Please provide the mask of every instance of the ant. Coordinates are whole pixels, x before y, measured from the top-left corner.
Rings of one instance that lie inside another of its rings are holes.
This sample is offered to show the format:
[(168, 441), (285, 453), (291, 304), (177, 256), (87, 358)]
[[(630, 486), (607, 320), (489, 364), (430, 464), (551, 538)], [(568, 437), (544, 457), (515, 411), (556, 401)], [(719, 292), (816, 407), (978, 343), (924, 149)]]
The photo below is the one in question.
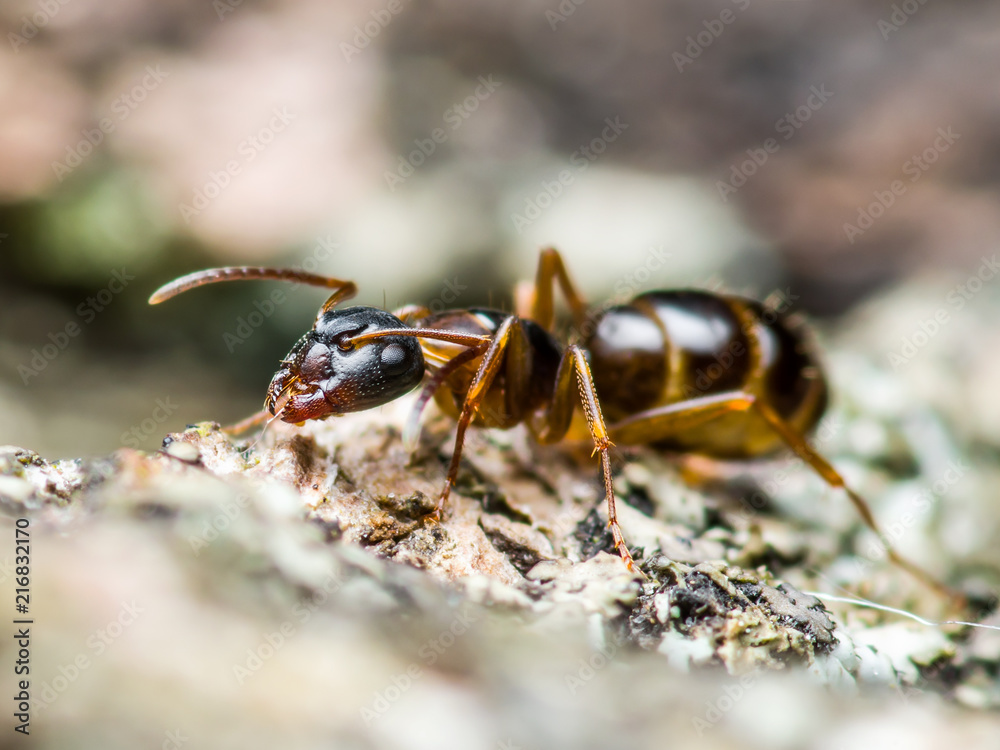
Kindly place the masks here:
[[(848, 486), (839, 472), (807, 443), (805, 436), (817, 425), (827, 405), (828, 388), (803, 326), (758, 302), (737, 296), (694, 290), (652, 291), (592, 314), (572, 282), (557, 249), (542, 249), (534, 285), (520, 287), (515, 314), (480, 308), (434, 311), (410, 304), (392, 313), (372, 307), (334, 308), (357, 294), (355, 283), (295, 270), (255, 267), (228, 267), (195, 272), (161, 287), (148, 300), (154, 305), (195, 287), (228, 280), (283, 280), (334, 289), (318, 313), (314, 327), (294, 345), (267, 389), (264, 411), (230, 428), (237, 433), (270, 417), (295, 424), (383, 405), (414, 389), (428, 375), (412, 416), (411, 427), (431, 397), (457, 424), (456, 440), (445, 484), (433, 515), (440, 515), (457, 478), (465, 435), (469, 425), (508, 429), (524, 422), (540, 444), (556, 443), (567, 435), (578, 399), (602, 467), (610, 530), (617, 550), (631, 571), (636, 569), (618, 523), (610, 457), (611, 446), (649, 444), (661, 450), (696, 453), (719, 459), (755, 459), (789, 447), (831, 487), (843, 489), (869, 529), (886, 540), (865, 500)], [(581, 340), (562, 347), (555, 338), (554, 292), (559, 285)], [(961, 597), (887, 545), (889, 560), (949, 598)]]

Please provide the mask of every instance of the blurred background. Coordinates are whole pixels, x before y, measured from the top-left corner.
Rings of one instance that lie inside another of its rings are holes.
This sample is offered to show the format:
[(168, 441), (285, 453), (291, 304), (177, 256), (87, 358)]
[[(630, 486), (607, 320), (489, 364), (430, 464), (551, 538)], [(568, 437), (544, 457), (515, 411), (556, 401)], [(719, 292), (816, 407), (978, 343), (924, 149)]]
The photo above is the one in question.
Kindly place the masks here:
[(145, 303), (154, 288), (187, 271), (224, 264), (287, 264), (358, 281), (365, 305), (509, 306), (512, 283), (532, 276), (539, 247), (555, 243), (591, 301), (624, 298), (643, 288), (698, 285), (761, 296), (790, 289), (795, 309), (819, 318), (841, 316), (913, 276), (966, 279), (994, 254), (1000, 234), (1000, 6), (979, 2), (754, 2), (735, 0), (612, 3), (595, 0), (379, 0), (349, 3), (312, 0), (6, 0), (0, 10), (0, 439), (53, 457), (100, 456), (124, 445), (154, 448), (166, 432), (200, 420), (234, 421), (257, 410), (278, 361), (311, 323), (324, 293), (265, 282), (202, 288), (155, 308)]

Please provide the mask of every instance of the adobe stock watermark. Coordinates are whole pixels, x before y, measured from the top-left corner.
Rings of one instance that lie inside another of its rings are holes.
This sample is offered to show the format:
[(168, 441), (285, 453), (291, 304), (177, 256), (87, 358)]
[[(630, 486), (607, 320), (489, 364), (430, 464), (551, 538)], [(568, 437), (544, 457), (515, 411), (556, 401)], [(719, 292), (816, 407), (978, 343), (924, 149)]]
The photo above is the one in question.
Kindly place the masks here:
[(558, 25), (564, 22), (576, 12), (577, 8), (587, 2), (587, 0), (561, 0), (556, 10), (548, 9), (545, 13), (545, 17), (550, 26), (550, 29), (554, 31)]
[(0, 584), (4, 583), (15, 574), (15, 569), (13, 561), (8, 557), (3, 560), (0, 564)]
[(287, 107), (272, 108), (272, 116), (267, 124), (241, 141), (237, 148), (237, 153), (242, 159), (229, 159), (222, 169), (210, 171), (206, 182), (200, 187), (194, 190), (190, 203), (179, 203), (178, 209), (186, 225), (190, 224), (191, 220), (200, 215), (232, 182), (233, 178), (239, 175), (245, 166), (251, 162), (274, 141), (276, 134), (283, 132), (298, 116), (288, 111)]
[(650, 246), (641, 262), (617, 279), (613, 286), (613, 294), (598, 305), (588, 309), (586, 317), (579, 329), (574, 328), (574, 333), (585, 339), (593, 334), (601, 316), (610, 308), (629, 302), (644, 287), (655, 278), (657, 272), (664, 268), (673, 255), (661, 246)]
[(200, 556), (202, 550), (206, 548), (228, 529), (233, 520), (235, 520), (250, 503), (251, 499), (248, 495), (241, 493), (231, 500), (227, 500), (221, 504), (219, 512), (211, 518), (205, 521), (199, 533), (189, 535), (187, 540), (195, 557)]
[(883, 526), (883, 532), (869, 544), (866, 554), (855, 556), (854, 561), (859, 574), (865, 573), (875, 562), (880, 561), (886, 557), (890, 549), (894, 549), (899, 540), (931, 510), (935, 499), (943, 499), (955, 485), (959, 483), (972, 468), (959, 459), (950, 462), (941, 477), (915, 495), (910, 504), (910, 509), (900, 515), (897, 520)]
[(513, 212), (510, 216), (513, 226), (520, 235), (524, 228), (537, 220), (542, 214), (543, 210), (549, 207), (563, 192), (565, 188), (573, 184), (582, 172), (586, 170), (630, 125), (621, 121), (619, 116), (604, 119), (606, 125), (599, 135), (573, 152), (569, 159), (572, 169), (567, 168), (560, 171), (554, 181), (542, 180), (539, 191), (532, 197), (526, 198), (524, 207), (521, 213)]
[(579, 658), (578, 667), (574, 673), (567, 674), (564, 679), (567, 689), (571, 695), (575, 695), (583, 687), (595, 677), (598, 672), (611, 663), (623, 644), (623, 638), (617, 634), (588, 658)]
[(150, 416), (142, 420), (139, 424), (132, 427), (121, 435), (122, 444), (135, 449), (139, 448), (144, 441), (159, 431), (161, 425), (173, 414), (179, 409), (178, 405), (172, 403), (169, 396), (164, 399), (156, 398), (156, 406)]
[(92, 666), (93, 660), (103, 655), (125, 631), (135, 622), (145, 609), (133, 601), (121, 603), (118, 615), (105, 626), (91, 634), (84, 643), (90, 651), (81, 651), (71, 662), (58, 666), (59, 674), (48, 681), (42, 682), (40, 690), (36, 690), (31, 702), (32, 708), (41, 711), (54, 703), (61, 694), (65, 693), (81, 674)]
[(979, 268), (963, 282), (954, 286), (947, 294), (945, 298), (947, 304), (938, 308), (933, 314), (919, 321), (912, 333), (902, 338), (898, 351), (890, 351), (887, 356), (890, 365), (896, 370), (912, 361), (917, 355), (951, 320), (951, 312), (958, 312), (1000, 272), (1000, 261), (994, 253), (990, 258), (983, 256)]
[(666, 266), (672, 255), (661, 246), (649, 246), (642, 262), (616, 280), (613, 289), (613, 304), (619, 304), (631, 300), (637, 292), (651, 282), (654, 278), (656, 273)]
[(441, 290), (436, 297), (424, 306), (433, 314), (437, 314), (453, 307), (462, 294), (469, 289), (467, 285), (461, 283), (457, 275), (449, 279), (443, 280)]
[[(789, 288), (774, 291), (769, 297), (767, 304), (756, 319), (745, 322), (740, 330), (744, 338), (733, 337), (726, 347), (712, 354), (713, 362), (697, 369), (694, 374), (694, 381), (684, 385), (683, 396), (687, 400), (707, 395), (718, 380), (735, 365), (744, 366), (749, 349), (745, 342), (753, 333), (753, 327), (762, 324), (768, 327), (790, 313), (794, 303), (801, 298)], [(647, 257), (646, 264), (617, 283), (622, 284), (619, 295), (595, 309), (592, 313), (588, 313), (586, 321), (579, 331), (583, 338), (589, 337), (600, 323), (602, 314), (615, 305), (630, 300), (645, 270), (649, 276), (652, 270), (660, 267), (671, 256), (654, 247)]]
[(758, 678), (757, 673), (747, 673), (723, 686), (719, 696), (706, 702), (704, 713), (692, 716), (692, 723), (700, 738), (706, 731), (712, 728), (722, 720), (724, 716), (736, 706), (756, 684)]
[(8, 32), (8, 39), (14, 52), (19, 53), (21, 47), (26, 45), (37, 36), (39, 32), (47, 26), (63, 7), (69, 4), (73, 0), (39, 0), (36, 4), (38, 10), (29, 15), (21, 16), (21, 25), (17, 32)]
[(316, 592), (298, 601), (291, 609), (292, 619), (285, 620), (275, 629), (263, 635), (256, 646), (248, 648), (244, 662), (233, 665), (233, 674), (238, 684), (242, 685), (251, 677), (261, 670), (267, 661), (283, 648), (302, 626), (306, 624), (331, 595), (340, 589), (344, 582), (342, 573), (338, 570), (330, 573)]
[[(684, 399), (692, 399), (707, 395), (716, 383), (735, 365), (745, 366), (748, 348), (739, 338), (733, 338), (726, 347), (712, 355), (713, 362), (696, 370), (694, 382), (685, 384), (683, 389)], [(787, 286), (784, 290), (777, 290), (769, 296), (769, 304), (757, 317), (757, 321), (748, 321), (743, 324), (741, 331), (747, 341), (753, 334), (753, 328), (757, 325), (771, 326), (781, 318), (789, 314), (793, 305), (801, 297), (792, 292)]]
[[(792, 475), (793, 470), (801, 471), (808, 470), (802, 459), (794, 453), (781, 464), (768, 472), (767, 479), (760, 483), (760, 489), (756, 490), (748, 497), (741, 498), (740, 503), (741, 507), (738, 516), (748, 522), (767, 506), (769, 499), (776, 496), (780, 488), (788, 482)], [(836, 415), (832, 414), (823, 418), (815, 432), (807, 441), (810, 448), (820, 453), (820, 447), (830, 441), (843, 428), (843, 423)]]
[(160, 746), (160, 750), (178, 750), (191, 740), (188, 736), (182, 734), (180, 729), (176, 728), (173, 730), (168, 730), (163, 733), (164, 739)]
[[(287, 294), (278, 287), (262, 300), (258, 300), (253, 303), (253, 310), (243, 316), (237, 316), (233, 330), (223, 332), (222, 339), (230, 354), (234, 353), (236, 347), (246, 342), (276, 311), (278, 307), (287, 301)], [(319, 237), (309, 255), (299, 264), (292, 266), (293, 270), (304, 271), (308, 273), (316, 273), (322, 263), (332, 257), (335, 250), (341, 246), (329, 234), (324, 237)]]
[(424, 674), (423, 669), (434, 665), (446, 651), (454, 645), (461, 637), (467, 633), (471, 625), (479, 620), (479, 615), (467, 604), (458, 610), (448, 628), (434, 638), (428, 640), (418, 648), (417, 655), (422, 660), (424, 667), (417, 663), (411, 663), (403, 672), (392, 675), (390, 679), (391, 684), (376, 692), (370, 705), (361, 706), (360, 715), (367, 726), (384, 715)]
[(265, 299), (253, 301), (253, 310), (244, 316), (238, 316), (235, 322), (236, 324), (232, 332), (228, 331), (223, 332), (222, 337), (227, 349), (230, 354), (234, 353), (237, 346), (244, 344), (275, 312), (279, 306), (287, 302), (287, 296), (281, 288), (275, 288)]
[(60, 330), (48, 333), (49, 343), (31, 350), (31, 359), (26, 363), (21, 363), (17, 369), (26, 387), (31, 379), (38, 375), (69, 346), (72, 340), (82, 332), (82, 326), (90, 323), (111, 304), (115, 296), (124, 291), (130, 281), (136, 279), (123, 268), (119, 271), (114, 269), (107, 285), (95, 294), (88, 297), (75, 308), (76, 316), (82, 319), (82, 324), (72, 319)]
[(909, 20), (912, 16), (918, 12), (922, 6), (926, 4), (928, 0), (904, 0), (900, 3), (895, 3), (891, 6), (892, 12), (887, 19), (879, 19), (876, 25), (884, 40), (888, 40), (889, 36), (893, 33), (900, 30)]
[[(736, 11), (726, 7), (714, 18), (704, 20), (702, 24), (704, 28), (695, 35), (689, 35), (686, 39), (687, 44), (683, 52), (675, 51), (672, 58), (679, 72), (683, 73), (686, 66), (690, 65), (721, 36), (727, 27), (737, 19)], [(739, 12), (745, 11), (750, 6), (750, 0), (731, 0)]]
[(220, 21), (224, 21), (226, 16), (234, 12), (239, 7), (243, 5), (244, 0), (213, 0), (212, 7), (216, 12), (217, 16)]
[[(866, 206), (858, 208), (858, 215), (855, 223), (846, 222), (843, 226), (848, 241), (852, 244), (869, 229), (895, 204), (898, 198), (907, 192), (909, 185), (898, 178), (893, 181), (883, 190), (877, 190), (873, 192), (874, 201)], [(932, 144), (919, 154), (915, 154), (902, 165), (902, 173), (910, 178), (909, 184), (916, 183), (961, 136), (953, 131), (951, 126), (937, 128), (937, 135)]]
[(353, 58), (370, 45), (404, 8), (404, 0), (389, 0), (383, 8), (373, 9), (368, 14), (372, 17), (363, 24), (355, 25), (352, 39), (353, 45), (342, 41), (338, 47), (344, 56), (346, 62), (350, 64)]
[(441, 118), (448, 128), (436, 127), (424, 138), (414, 139), (415, 148), (407, 154), (397, 156), (397, 168), (393, 171), (385, 170), (384, 177), (387, 185), (392, 192), (407, 179), (436, 152), (439, 146), (447, 141), (464, 123), (504, 82), (495, 80), (494, 75), (478, 76), (479, 83), (472, 94), (446, 108)]
[[(735, 193), (766, 164), (769, 159), (781, 149), (781, 144), (777, 138), (768, 138), (759, 147), (746, 149), (746, 153), (749, 158), (737, 164), (731, 164), (729, 181), (717, 180), (716, 187), (723, 202), (727, 202), (729, 195)], [(777, 120), (774, 128), (784, 141), (791, 139), (834, 94), (822, 83), (819, 87), (811, 85), (809, 95), (803, 103)]]
[(104, 141), (107, 136), (113, 133), (121, 122), (125, 121), (170, 74), (158, 65), (146, 65), (145, 74), (140, 81), (130, 89), (122, 93), (111, 102), (110, 110), (116, 117), (103, 117), (92, 127), (81, 131), (82, 138), (74, 144), (65, 146), (66, 155), (62, 161), (53, 161), (51, 165), (56, 178), (61, 182), (87, 159)]

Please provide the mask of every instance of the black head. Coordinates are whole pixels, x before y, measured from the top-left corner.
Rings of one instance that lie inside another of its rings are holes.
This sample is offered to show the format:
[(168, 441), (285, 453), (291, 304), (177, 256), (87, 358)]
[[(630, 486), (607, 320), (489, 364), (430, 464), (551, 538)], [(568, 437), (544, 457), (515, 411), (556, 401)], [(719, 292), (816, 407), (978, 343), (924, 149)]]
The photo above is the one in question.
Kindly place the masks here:
[(279, 415), (283, 421), (293, 423), (372, 408), (390, 402), (411, 390), (421, 381), (424, 371), (424, 360), (418, 340), (414, 337), (393, 335), (376, 338), (354, 345), (349, 340), (354, 336), (379, 330), (405, 328), (405, 324), (390, 313), (371, 307), (352, 307), (324, 312), (314, 328), (294, 346), (269, 386), (265, 406), (270, 413)]

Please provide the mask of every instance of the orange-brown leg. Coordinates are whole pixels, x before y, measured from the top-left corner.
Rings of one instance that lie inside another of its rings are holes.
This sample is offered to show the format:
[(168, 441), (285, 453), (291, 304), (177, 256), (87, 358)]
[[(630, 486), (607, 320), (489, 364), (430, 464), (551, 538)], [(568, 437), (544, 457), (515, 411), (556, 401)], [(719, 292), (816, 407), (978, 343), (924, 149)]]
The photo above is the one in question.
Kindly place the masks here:
[(831, 487), (843, 489), (868, 528), (879, 537), (891, 562), (910, 573), (914, 577), (953, 601), (961, 609), (967, 604), (964, 595), (948, 587), (922, 568), (896, 552), (877, 523), (869, 505), (862, 497), (848, 486), (840, 473), (824, 458), (811, 447), (801, 433), (790, 425), (768, 405), (761, 399), (757, 399), (754, 405), (756, 410), (793, 451), (819, 475)]
[(266, 410), (261, 411), (235, 423), (221, 428), (223, 432), (234, 436), (242, 434), (264, 423), (273, 416)]
[(554, 324), (554, 286), (557, 281), (566, 299), (576, 326), (582, 327), (586, 319), (587, 305), (577, 291), (569, 276), (561, 257), (556, 249), (550, 247), (541, 250), (534, 286), (529, 283), (516, 291), (517, 310), (520, 317), (530, 319), (552, 332)]
[(611, 531), (616, 549), (631, 571), (635, 569), (633, 559), (626, 544), (618, 521), (611, 468), (610, 450), (613, 446), (605, 423), (587, 359), (582, 349), (574, 344), (566, 349), (560, 364), (553, 398), (541, 425), (532, 425), (540, 443), (554, 443), (561, 439), (568, 430), (572, 416), (575, 396), (579, 395), (594, 444), (594, 452), (600, 452), (608, 513), (608, 527)]
[(457, 424), (456, 441), (444, 489), (439, 499), (436, 513), (440, 513), (444, 506), (456, 481), (460, 463), (465, 434), (478, 408), (483, 401), (504, 360), (504, 354), (514, 336), (523, 337), (520, 321), (515, 315), (505, 319), (496, 330), (484, 355), (480, 366), (469, 387)]
[[(346, 340), (357, 346), (378, 338), (388, 336), (404, 336), (455, 343), (469, 348), (447, 362), (425, 386), (415, 405), (414, 409), (404, 430), (404, 443), (411, 448), (415, 445), (419, 430), (419, 416), (428, 400), (443, 383), (447, 376), (459, 366), (489, 350), (496, 343), (499, 330), (492, 335), (468, 334), (451, 330), (403, 327), (405, 328), (382, 329), (363, 333)], [(410, 319), (425, 317), (423, 312), (426, 308), (411, 306), (398, 311)], [(442, 507), (450, 491), (450, 484), (445, 490), (439, 504), (438, 511)], [(456, 446), (459, 455), (461, 451), (461, 441)], [(457, 464), (457, 459), (453, 459), (453, 464)], [(491, 381), (495, 373), (490, 376)]]
[(404, 446), (410, 452), (415, 450), (419, 438), (421, 425), (420, 420), (423, 411), (447, 378), (462, 366), (481, 354), (480, 350), (473, 348), (468, 348), (450, 359), (427, 379), (411, 411), (403, 431), (402, 438)]
[[(450, 360), (426, 381), (405, 425), (402, 437), (404, 445), (411, 452), (415, 450), (420, 431), (420, 419), (424, 408), (447, 377), (462, 364), (468, 361), (479, 353), (477, 349), (469, 348)], [(391, 311), (393, 315), (406, 325), (412, 325), (432, 314), (431, 310), (426, 306), (418, 304), (408, 304)]]
[(853, 504), (867, 527), (883, 541), (889, 558), (893, 563), (936, 591), (957, 602), (961, 596), (914, 563), (899, 555), (887, 541), (866, 501), (848, 486), (840, 473), (825, 459), (810, 446), (803, 435), (779, 415), (766, 403), (752, 394), (734, 391), (680, 402), (638, 414), (611, 426), (609, 433), (624, 444), (639, 444), (663, 440), (684, 430), (731, 412), (754, 409), (786, 444), (794, 452), (830, 486), (844, 490)]
[(398, 318), (403, 322), (409, 325), (432, 314), (430, 309), (425, 306), (417, 304), (408, 304), (392, 311), (392, 315)]
[(502, 365), (506, 361), (505, 406), (506, 414), (490, 415), (493, 423), (515, 423), (529, 386), (529, 346), (520, 321), (515, 315), (504, 320), (491, 336), (463, 333), (445, 330), (411, 328), (382, 330), (361, 334), (348, 340), (357, 344), (388, 335), (403, 335), (461, 344), (470, 348), (447, 362), (443, 367), (427, 384), (422, 392), (406, 429), (410, 441), (414, 442), (414, 420), (432, 395), (443, 383), (447, 376), (461, 365), (481, 355), (483, 359), (469, 387), (458, 421), (455, 446), (449, 468), (445, 487), (440, 497), (435, 514), (440, 514), (456, 481), (466, 432)]
[(684, 430), (692, 428), (732, 412), (747, 411), (753, 407), (755, 399), (752, 395), (734, 391), (694, 398), (641, 412), (611, 425), (610, 432), (618, 442), (624, 445), (637, 445), (666, 440)]

